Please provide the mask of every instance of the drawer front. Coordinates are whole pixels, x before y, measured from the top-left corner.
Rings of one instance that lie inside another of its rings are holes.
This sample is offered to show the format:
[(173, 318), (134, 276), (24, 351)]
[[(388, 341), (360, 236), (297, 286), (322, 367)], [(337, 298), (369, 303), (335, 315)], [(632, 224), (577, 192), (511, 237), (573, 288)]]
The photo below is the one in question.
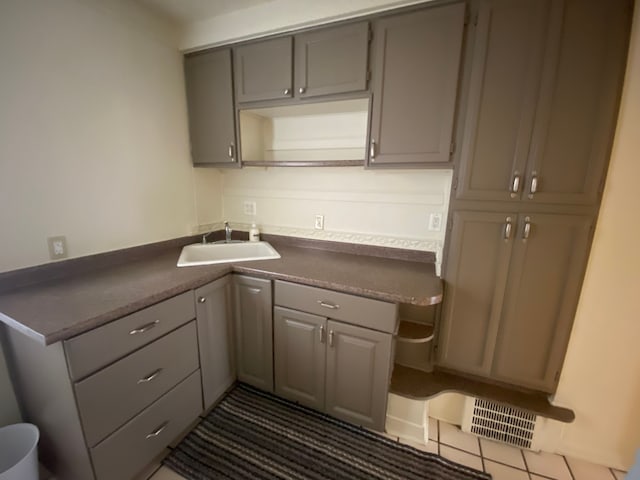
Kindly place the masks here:
[(131, 478), (155, 458), (167, 446), (191, 424), (202, 411), (202, 401), (200, 371), (198, 370), (121, 428), (91, 450), (91, 454), (97, 480), (118, 480)]
[(396, 304), (375, 300), (313, 287), (279, 281), (275, 281), (275, 304), (281, 306), (303, 311), (343, 321), (349, 323), (381, 331), (393, 333), (396, 326), (397, 308)]
[(166, 392), (198, 368), (198, 355), (197, 332), (194, 320), (188, 324), (135, 352), (78, 383), (75, 384), (76, 397), (87, 443), (92, 447)]
[(162, 336), (181, 325), (195, 318), (195, 304), (192, 290), (144, 309), (64, 342), (64, 346), (70, 375), (73, 380), (78, 380)]

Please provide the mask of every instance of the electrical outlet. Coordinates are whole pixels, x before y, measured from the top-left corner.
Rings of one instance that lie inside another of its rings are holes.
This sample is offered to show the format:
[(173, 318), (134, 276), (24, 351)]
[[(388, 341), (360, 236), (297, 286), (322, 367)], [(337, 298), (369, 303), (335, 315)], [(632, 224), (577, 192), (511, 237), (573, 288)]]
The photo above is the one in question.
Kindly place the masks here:
[(67, 253), (66, 236), (57, 236), (55, 237), (48, 237), (47, 240), (49, 252), (50, 259), (54, 260), (58, 259), (67, 258)]
[(247, 215), (256, 215), (256, 202), (252, 201), (244, 201), (243, 208), (244, 206), (244, 214)]
[(440, 213), (432, 213), (429, 215), (429, 219), (428, 230), (431, 231), (440, 231), (442, 226), (442, 214)]
[(324, 228), (324, 215), (316, 215), (315, 218), (315, 229), (319, 230), (323, 230)]

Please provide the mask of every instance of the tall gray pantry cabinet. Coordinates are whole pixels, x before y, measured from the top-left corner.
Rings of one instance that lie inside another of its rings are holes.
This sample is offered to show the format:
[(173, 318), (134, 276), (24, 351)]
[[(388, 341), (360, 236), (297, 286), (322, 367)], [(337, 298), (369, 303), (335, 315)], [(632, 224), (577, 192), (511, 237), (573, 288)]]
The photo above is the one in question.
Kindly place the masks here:
[(448, 234), (448, 251), (443, 272), (446, 288), (437, 356), (442, 367), (499, 382), (551, 393), (556, 389), (579, 296), (612, 143), (624, 71), (632, 2), (625, 0), (484, 0), (474, 3), (468, 48), (470, 71), (466, 77), (467, 101), (460, 122), (460, 146), (451, 201), (452, 214)]

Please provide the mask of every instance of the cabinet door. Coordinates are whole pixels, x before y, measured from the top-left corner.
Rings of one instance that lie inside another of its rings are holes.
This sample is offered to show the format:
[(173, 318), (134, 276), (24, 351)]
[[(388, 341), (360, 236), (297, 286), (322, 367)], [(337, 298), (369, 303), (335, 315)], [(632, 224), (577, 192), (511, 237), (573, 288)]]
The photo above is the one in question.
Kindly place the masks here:
[(539, 214), (522, 214), (514, 241), (513, 251), (492, 372), (492, 377), (510, 383), (545, 391), (554, 392), (558, 375), (562, 364), (579, 295), (589, 248), (591, 218), (582, 216)]
[(368, 166), (406, 164), (407, 165), (445, 163), (449, 161), (464, 24), (465, 4), (459, 3), (381, 19), (375, 23), (374, 30), (372, 122)]
[(235, 275), (234, 280), (234, 308), (236, 343), (237, 373), (238, 379), (266, 391), (273, 391), (273, 362), (272, 327), (271, 280), (260, 279)]
[(391, 334), (374, 331), (329, 320), (327, 341), (326, 408), (327, 413), (365, 427), (384, 431), (386, 408), (391, 361)]
[(487, 376), (490, 372), (497, 332), (499, 324), (509, 264), (518, 215), (511, 213), (455, 212), (453, 216), (453, 225), (447, 263), (444, 275), (446, 289), (442, 317), (442, 325), (438, 347), (439, 362), (444, 366), (473, 374)]
[(541, 94), (532, 143), (526, 189), (527, 197), (535, 202), (550, 203), (593, 204), (597, 202), (612, 144), (625, 65), (631, 9), (629, 0), (565, 0), (557, 3), (550, 27), (550, 52), (546, 57)]
[(275, 392), (282, 396), (319, 410), (323, 410), (325, 395), (326, 318), (280, 307), (274, 307), (274, 350)]
[(189, 126), (192, 160), (195, 165), (236, 165), (235, 150), (234, 106), (233, 100), (231, 61), (231, 49), (224, 49), (187, 57), (185, 59), (185, 77), (189, 119)]
[(549, 0), (485, 0), (480, 2), (474, 38), (473, 56), (467, 105), (464, 122), (459, 183), (456, 194), (458, 199), (501, 200), (519, 199), (525, 182), (524, 177), (536, 107), (549, 8)]
[(230, 276), (225, 277), (195, 290), (199, 350), (203, 390), (204, 406), (205, 410), (211, 407), (234, 382), (236, 377), (235, 364), (235, 356), (233, 350), (233, 338), (231, 326), (231, 297)]
[(293, 96), (292, 79), (292, 37), (284, 37), (254, 43), (234, 48), (234, 67), (237, 102), (245, 102), (289, 98)]
[(331, 94), (366, 90), (367, 86), (369, 30), (368, 22), (354, 24), (300, 34), (295, 37), (295, 95), (303, 98)]

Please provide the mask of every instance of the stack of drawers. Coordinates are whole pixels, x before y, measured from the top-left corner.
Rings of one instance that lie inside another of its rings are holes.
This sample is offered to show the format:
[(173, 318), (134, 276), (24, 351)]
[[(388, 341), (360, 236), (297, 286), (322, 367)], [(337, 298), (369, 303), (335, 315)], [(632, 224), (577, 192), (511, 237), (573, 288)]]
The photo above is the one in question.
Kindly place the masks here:
[(149, 463), (202, 412), (202, 393), (198, 354), (198, 345), (193, 292), (189, 291), (64, 342), (64, 350), (85, 438), (90, 454), (96, 478), (100, 480), (131, 478)]

